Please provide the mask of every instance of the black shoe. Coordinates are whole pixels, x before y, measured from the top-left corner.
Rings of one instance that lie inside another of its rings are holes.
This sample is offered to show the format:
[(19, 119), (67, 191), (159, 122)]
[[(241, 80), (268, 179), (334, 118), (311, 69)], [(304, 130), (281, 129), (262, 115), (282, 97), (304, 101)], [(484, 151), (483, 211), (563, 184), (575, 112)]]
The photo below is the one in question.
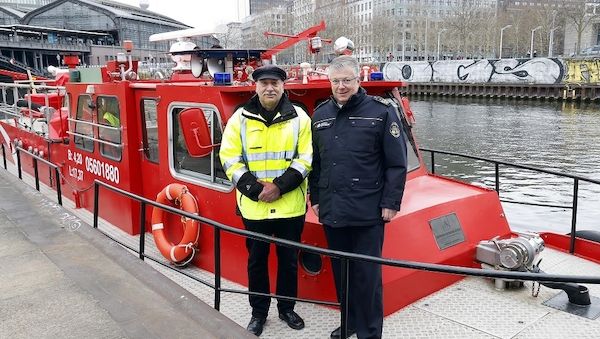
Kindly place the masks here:
[(286, 311), (288, 312), (279, 313), (279, 318), (287, 323), (288, 326), (293, 329), (298, 330), (303, 329), (305, 326), (303, 319), (295, 312), (293, 311)]
[(263, 318), (252, 316), (250, 321), (247, 327), (247, 330), (256, 336), (260, 336), (263, 331), (263, 328), (267, 318)]
[[(337, 327), (333, 332), (331, 332), (330, 338), (333, 339), (341, 339), (341, 327)], [(348, 328), (347, 333), (347, 338), (355, 334), (355, 330)]]

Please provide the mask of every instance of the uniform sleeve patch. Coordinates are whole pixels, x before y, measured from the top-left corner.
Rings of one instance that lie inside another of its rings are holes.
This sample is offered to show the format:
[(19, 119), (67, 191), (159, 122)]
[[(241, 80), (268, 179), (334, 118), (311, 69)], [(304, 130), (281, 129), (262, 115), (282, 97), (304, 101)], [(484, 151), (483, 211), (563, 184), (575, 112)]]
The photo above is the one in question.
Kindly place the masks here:
[(392, 122), (392, 123), (390, 126), (390, 133), (393, 137), (398, 138), (399, 138), (401, 134), (399, 126), (396, 122)]

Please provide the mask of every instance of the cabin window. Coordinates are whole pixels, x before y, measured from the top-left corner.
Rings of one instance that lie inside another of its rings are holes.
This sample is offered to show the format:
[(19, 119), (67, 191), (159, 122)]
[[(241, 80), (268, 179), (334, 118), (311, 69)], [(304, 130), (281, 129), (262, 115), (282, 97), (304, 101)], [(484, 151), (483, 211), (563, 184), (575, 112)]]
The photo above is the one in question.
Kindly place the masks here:
[(94, 148), (93, 114), (92, 109), (93, 105), (91, 96), (87, 95), (79, 95), (78, 100), (75, 127), (74, 143), (77, 148), (91, 152), (93, 152)]
[[(179, 124), (179, 113), (184, 109), (189, 107), (175, 107), (172, 111), (172, 132), (173, 166), (176, 172), (180, 174), (197, 178), (214, 183), (228, 185), (230, 184), (224, 171), (218, 155), (221, 147), (215, 146), (209, 156), (201, 157), (193, 157), (189, 155), (182, 132), (181, 126)], [(222, 137), (222, 125), (219, 117), (219, 113), (214, 109), (214, 105), (210, 107), (202, 106), (211, 134), (211, 139), (213, 144), (220, 144)]]
[(99, 96), (96, 103), (97, 107), (98, 130), (98, 136), (101, 154), (110, 159), (120, 161), (122, 156), (121, 129), (121, 120), (119, 104), (117, 97)]
[(141, 105), (142, 105), (141, 109), (144, 115), (143, 118), (145, 123), (143, 125), (143, 146), (145, 157), (152, 162), (159, 163), (159, 147), (158, 138), (157, 115), (157, 101), (154, 99), (143, 99)]

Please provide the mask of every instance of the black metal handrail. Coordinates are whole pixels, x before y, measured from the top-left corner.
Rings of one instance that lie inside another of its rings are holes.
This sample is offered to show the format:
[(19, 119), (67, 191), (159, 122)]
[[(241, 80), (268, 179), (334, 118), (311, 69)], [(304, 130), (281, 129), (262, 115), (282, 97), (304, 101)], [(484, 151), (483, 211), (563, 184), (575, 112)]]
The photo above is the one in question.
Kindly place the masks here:
[[(15, 150), (17, 161), (17, 166), (18, 176), (22, 181), (22, 170), (21, 153), (24, 153), (32, 157), (33, 161), (34, 172), (35, 182), (35, 187), (37, 191), (40, 191), (40, 184), (39, 175), (38, 162), (41, 162), (46, 165), (50, 167), (54, 170), (56, 186), (57, 198), (58, 204), (62, 206), (62, 192), (60, 180), (60, 170), (59, 166), (48, 161), (39, 156), (28, 151), (16, 145)], [(4, 144), (2, 144), (2, 153), (4, 160), (4, 168), (7, 169), (6, 157)], [(50, 175), (50, 181), (52, 178)]]
[(560, 177), (569, 178), (574, 180), (573, 187), (573, 193), (572, 204), (569, 206), (562, 205), (544, 204), (525, 202), (518, 202), (500, 199), (504, 202), (534, 206), (563, 208), (572, 210), (571, 214), (570, 253), (575, 253), (575, 241), (576, 237), (579, 187), (579, 182), (585, 182), (600, 185), (600, 180), (598, 180), (582, 176), (564, 173), (556, 171), (543, 169), (531, 166), (517, 164), (505, 161), (501, 161), (477, 156), (468, 155), (460, 153), (430, 149), (426, 148), (420, 148), (421, 151), (429, 152), (431, 155), (431, 163), (430, 172), (435, 175), (435, 154), (442, 154), (454, 156), (486, 162), (494, 164), (495, 170), (495, 191), (500, 195), (500, 173), (499, 169), (500, 165), (522, 169), (542, 173), (554, 175)]
[[(134, 200), (140, 202), (140, 234), (139, 245), (136, 249), (99, 230), (103, 234), (124, 247), (138, 254), (141, 260), (147, 258), (167, 268), (175, 271), (206, 286), (211, 288), (215, 291), (214, 308), (220, 311), (220, 300), (222, 292), (249, 295), (267, 296), (282, 299), (315, 304), (340, 307), (341, 336), (347, 334), (348, 287), (349, 261), (358, 260), (387, 266), (450, 274), (481, 277), (542, 282), (566, 282), (600, 284), (600, 277), (572, 275), (542, 274), (507, 271), (495, 271), (464, 267), (382, 258), (322, 248), (252, 232), (226, 225), (213, 220), (168, 206), (110, 185), (98, 180), (94, 180), (94, 194), (93, 227), (98, 229), (99, 213), (99, 197), (100, 187), (105, 188)], [(220, 235), (221, 231), (227, 232), (256, 240), (263, 241), (297, 249), (312, 253), (339, 259), (341, 263), (341, 275), (342, 279), (339, 302), (331, 302), (320, 300), (283, 296), (275, 294), (266, 294), (225, 288), (221, 288), (221, 262), (220, 258), (221, 248)], [(161, 260), (145, 254), (146, 212), (147, 205), (157, 207), (169, 212), (212, 226), (214, 230), (215, 281), (212, 283), (198, 278)], [(19, 173), (21, 173), (20, 154), (22, 152), (33, 157), (35, 169), (38, 160), (55, 169), (57, 177), (57, 193), (60, 192), (60, 174), (57, 166), (19, 147), (16, 147)], [(421, 150), (460, 156), (462, 154), (423, 149)], [(36, 189), (40, 190), (37, 170), (33, 170), (36, 174)], [(576, 179), (599, 183), (595, 180), (579, 177)], [(537, 170), (532, 167), (518, 165), (514, 167)], [(488, 161), (488, 159), (473, 157), (464, 155), (478, 160)], [(511, 163), (497, 162), (498, 164), (511, 165)], [(2, 145), (3, 156), (5, 157), (4, 145)], [(59, 203), (63, 202), (59, 193)], [(542, 170), (540, 172), (553, 172)]]
[(5, 147), (3, 142), (2, 144), (0, 144), (1, 145), (3, 161), (3, 165), (5, 170), (9, 169), (8, 168), (7, 165), (6, 156), (6, 152)]
[[(352, 260), (357, 260), (394, 267), (421, 270), (449, 274), (543, 282), (564, 282), (600, 284), (600, 277), (548, 274), (541, 274), (509, 271), (495, 271), (464, 267), (374, 257), (370, 256), (321, 248), (245, 230), (226, 225), (213, 220), (166, 205), (157, 202), (110, 185), (98, 180), (94, 180), (94, 212), (93, 227), (98, 229), (99, 213), (99, 197), (100, 187), (105, 188), (134, 200), (140, 202), (140, 215), (144, 215), (140, 220), (140, 240), (138, 252), (129, 246), (123, 245), (138, 254), (141, 259), (148, 258), (184, 275), (211, 288), (215, 291), (214, 308), (220, 311), (220, 293), (225, 292), (249, 295), (268, 296), (281, 299), (340, 307), (340, 317), (342, 338), (346, 333), (348, 302), (347, 294), (349, 278), (348, 264)], [(294, 298), (275, 294), (267, 294), (238, 290), (226, 289), (221, 287), (221, 269), (220, 254), (221, 250), (220, 235), (221, 230), (230, 233), (253, 239), (285, 246), (312, 253), (339, 259), (341, 263), (341, 280), (340, 301), (336, 303), (313, 299)], [(199, 279), (155, 258), (150, 257), (143, 252), (145, 247), (145, 209), (148, 204), (178, 215), (212, 226), (215, 232), (214, 254), (215, 278), (214, 284)], [(105, 235), (118, 242), (111, 236), (101, 231)]]

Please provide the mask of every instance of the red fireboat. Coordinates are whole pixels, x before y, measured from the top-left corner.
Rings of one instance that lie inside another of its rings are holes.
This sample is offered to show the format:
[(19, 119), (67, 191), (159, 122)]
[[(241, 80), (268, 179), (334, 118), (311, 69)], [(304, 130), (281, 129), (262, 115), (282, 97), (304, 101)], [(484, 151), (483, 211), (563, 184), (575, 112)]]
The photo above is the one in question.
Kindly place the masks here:
[[(132, 45), (124, 42), (122, 53), (101, 68), (77, 68), (78, 57), (64, 58), (69, 70), (59, 70), (54, 80), (18, 80), (2, 85), (2, 102), (0, 108), (0, 139), (6, 150), (6, 159), (33, 176), (37, 170), (41, 183), (56, 189), (60, 184), (63, 197), (73, 201), (76, 207), (93, 211), (95, 199), (92, 188), (96, 180), (140, 196), (175, 206), (220, 223), (244, 229), (237, 214), (234, 187), (226, 177), (218, 157), (221, 134), (233, 112), (255, 93), (250, 76), (255, 67), (274, 61), (276, 53), (300, 41), (309, 39), (311, 52), (318, 52), (323, 41), (315, 35), (326, 26), (321, 23), (268, 50), (198, 49), (188, 39), (190, 32), (158, 34), (152, 39), (178, 39), (170, 51), (175, 63), (170, 75), (162, 71), (147, 72), (131, 57)], [(407, 100), (398, 93), (401, 82), (384, 80), (376, 65), (363, 66), (362, 85), (369, 94), (381, 96), (395, 106), (401, 118), (409, 147), (408, 177), (401, 212), (386, 226), (383, 258), (474, 268), (480, 268), (487, 252), (489, 261), (495, 261), (494, 248), (481, 245), (496, 239), (498, 253), (511, 246), (540, 252), (539, 237), (523, 237), (511, 231), (496, 191), (429, 173), (411, 129), (415, 121)], [(214, 228), (165, 212), (154, 212), (149, 208), (145, 216), (147, 232), (153, 232), (157, 245), (167, 260), (175, 264), (189, 264), (214, 272)], [(460, 280), (463, 276), (383, 266), (384, 310), (387, 315)], [(323, 67), (304, 63), (297, 67), (289, 67), (289, 78), (285, 86), (290, 99), (311, 114), (317, 105), (330, 97), (330, 85)], [(329, 257), (301, 251), (299, 258), (299, 297), (329, 301), (336, 301)], [(98, 199), (101, 218), (131, 235), (140, 234), (139, 203), (109, 190), (102, 190)], [(223, 232), (221, 239), (221, 273), (224, 278), (247, 286), (246, 262), (247, 254), (243, 237)], [(327, 246), (321, 225), (309, 207), (301, 243), (323, 248)], [(578, 255), (598, 262), (600, 250), (598, 244), (578, 239)], [(568, 237), (546, 233), (541, 243), (565, 251), (568, 246)], [(17, 157), (14, 151), (17, 147), (59, 167), (58, 179), (50, 166), (26, 156)], [(515, 268), (505, 263), (503, 269), (509, 271)], [(510, 254), (527, 255), (515, 250)], [(274, 259), (270, 271), (275, 272)]]

